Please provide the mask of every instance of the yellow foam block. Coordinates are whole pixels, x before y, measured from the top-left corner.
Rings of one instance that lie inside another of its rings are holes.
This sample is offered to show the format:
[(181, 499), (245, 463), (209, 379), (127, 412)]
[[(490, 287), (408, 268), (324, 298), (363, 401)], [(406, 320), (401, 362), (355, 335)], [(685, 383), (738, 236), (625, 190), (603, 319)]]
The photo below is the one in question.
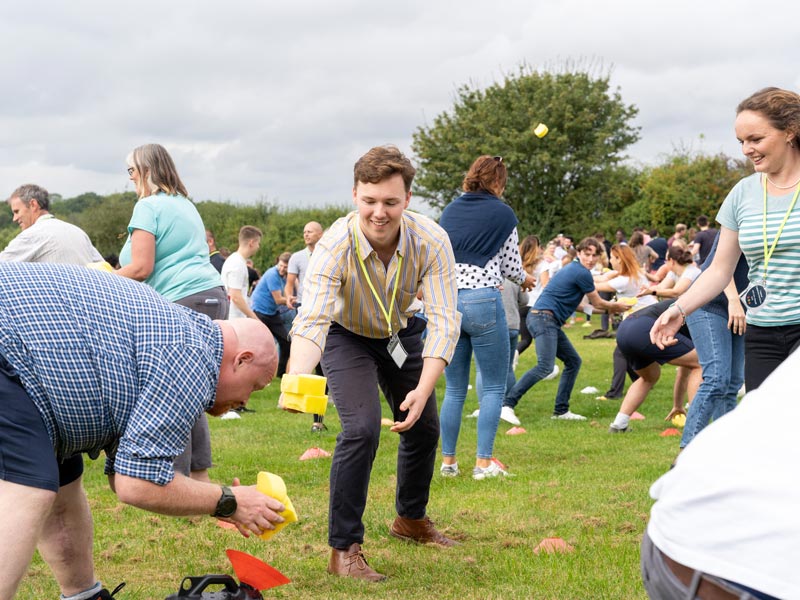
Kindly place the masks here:
[(256, 486), (258, 491), (279, 501), (284, 505), (285, 510), (279, 514), (284, 518), (283, 522), (275, 525), (275, 529), (264, 531), (259, 537), (265, 540), (270, 538), (287, 525), (298, 520), (296, 512), (291, 501), (288, 497), (285, 484), (281, 477), (271, 473), (262, 471), (258, 473)]
[(299, 411), (304, 413), (324, 415), (326, 411), (328, 400), (327, 395), (320, 395), (298, 394), (287, 392), (283, 392), (281, 397), (283, 408)]
[(285, 374), (281, 380), (281, 391), (297, 395), (321, 396), (325, 395), (326, 378), (321, 376), (309, 374)]
[(537, 137), (542, 138), (547, 135), (547, 134), (549, 130), (547, 126), (543, 123), (539, 123), (534, 130), (534, 133)]
[(114, 270), (112, 266), (106, 261), (100, 261), (96, 262), (93, 262), (86, 265), (89, 268), (97, 270), (105, 271), (110, 273)]

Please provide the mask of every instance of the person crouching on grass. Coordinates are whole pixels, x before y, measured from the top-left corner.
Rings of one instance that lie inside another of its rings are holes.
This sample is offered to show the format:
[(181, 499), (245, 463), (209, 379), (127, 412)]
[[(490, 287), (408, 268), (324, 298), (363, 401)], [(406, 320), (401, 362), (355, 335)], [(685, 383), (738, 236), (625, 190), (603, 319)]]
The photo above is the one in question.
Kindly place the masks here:
[(514, 425), (521, 425), (514, 409), (523, 395), (533, 386), (552, 372), (557, 357), (564, 362), (564, 370), (560, 379), (552, 418), (563, 420), (586, 420), (582, 416), (569, 411), (569, 401), (582, 361), (577, 352), (561, 328), (578, 307), (585, 294), (594, 308), (611, 313), (622, 313), (629, 309), (627, 303), (604, 301), (596, 290), (591, 271), (603, 250), (601, 243), (594, 238), (584, 238), (577, 247), (577, 259), (560, 270), (552, 279), (528, 314), (526, 323), (535, 341), (538, 363), (523, 375), (506, 395), (500, 418)]
[[(410, 203), (414, 166), (395, 146), (372, 148), (355, 163), (353, 197), (356, 210), (335, 222), (317, 243), (304, 283), (304, 300), (291, 330), (290, 374), (311, 374), (320, 360), (342, 424), (330, 470), (329, 543), (331, 550), (328, 573), (378, 582), (386, 578), (368, 565), (361, 550), (364, 536), (363, 520), (371, 471), (380, 438), (381, 407), (379, 385), (391, 409), (395, 423), (390, 430), (400, 435), (397, 466), (396, 517), (388, 533), (402, 539), (446, 547), (456, 544), (436, 529), (426, 513), (439, 436), (439, 422), (434, 386), (453, 354), (460, 334), (460, 316), (456, 308), (457, 295), (454, 256), (447, 233), (431, 219), (405, 210)], [(424, 320), (414, 316), (420, 289), (424, 297), (428, 331), (423, 344)]]

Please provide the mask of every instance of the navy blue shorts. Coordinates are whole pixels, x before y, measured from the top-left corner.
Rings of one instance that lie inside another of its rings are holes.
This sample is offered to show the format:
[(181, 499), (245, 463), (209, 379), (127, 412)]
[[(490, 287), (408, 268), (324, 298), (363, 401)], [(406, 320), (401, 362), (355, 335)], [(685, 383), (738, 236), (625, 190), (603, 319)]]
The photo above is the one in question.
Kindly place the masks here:
[(693, 341), (687, 336), (679, 332), (675, 336), (679, 343), (661, 350), (650, 341), (649, 333), (656, 319), (645, 315), (639, 316), (635, 313), (622, 321), (617, 331), (616, 339), (619, 349), (628, 360), (632, 368), (637, 371), (657, 362), (660, 366), (690, 352), (694, 349)]
[(83, 461), (80, 453), (59, 464), (44, 423), (38, 410), (4, 358), (0, 355), (0, 397), (2, 401), (0, 408), (0, 479), (21, 485), (58, 492), (59, 487), (72, 482), (79, 478), (83, 471)]

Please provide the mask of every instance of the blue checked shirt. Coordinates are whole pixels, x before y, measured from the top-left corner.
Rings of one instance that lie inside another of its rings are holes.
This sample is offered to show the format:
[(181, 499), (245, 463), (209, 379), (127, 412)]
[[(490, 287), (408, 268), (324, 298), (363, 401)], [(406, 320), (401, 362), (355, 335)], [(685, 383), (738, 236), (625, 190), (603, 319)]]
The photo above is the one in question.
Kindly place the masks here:
[(218, 326), (205, 316), (167, 301), (146, 285), (108, 273), (71, 265), (0, 263), (0, 353), (14, 369), (42, 417), (58, 457), (62, 459), (85, 451), (95, 456), (101, 449), (106, 451), (106, 473), (114, 472), (164, 485), (173, 479), (173, 459), (183, 451), (195, 420), (214, 403), (223, 348), (222, 335)]

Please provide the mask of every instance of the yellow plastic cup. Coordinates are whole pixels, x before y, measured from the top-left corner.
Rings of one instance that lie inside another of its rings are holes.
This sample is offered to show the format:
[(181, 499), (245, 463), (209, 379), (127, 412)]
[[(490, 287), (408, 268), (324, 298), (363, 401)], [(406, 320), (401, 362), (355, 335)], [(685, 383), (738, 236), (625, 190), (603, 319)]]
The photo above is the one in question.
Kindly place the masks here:
[(256, 486), (258, 491), (279, 501), (284, 505), (285, 510), (279, 514), (285, 519), (281, 524), (275, 524), (275, 529), (264, 531), (259, 537), (265, 540), (269, 539), (287, 525), (298, 520), (296, 512), (291, 501), (288, 497), (285, 484), (282, 478), (272, 473), (263, 471), (258, 473)]

